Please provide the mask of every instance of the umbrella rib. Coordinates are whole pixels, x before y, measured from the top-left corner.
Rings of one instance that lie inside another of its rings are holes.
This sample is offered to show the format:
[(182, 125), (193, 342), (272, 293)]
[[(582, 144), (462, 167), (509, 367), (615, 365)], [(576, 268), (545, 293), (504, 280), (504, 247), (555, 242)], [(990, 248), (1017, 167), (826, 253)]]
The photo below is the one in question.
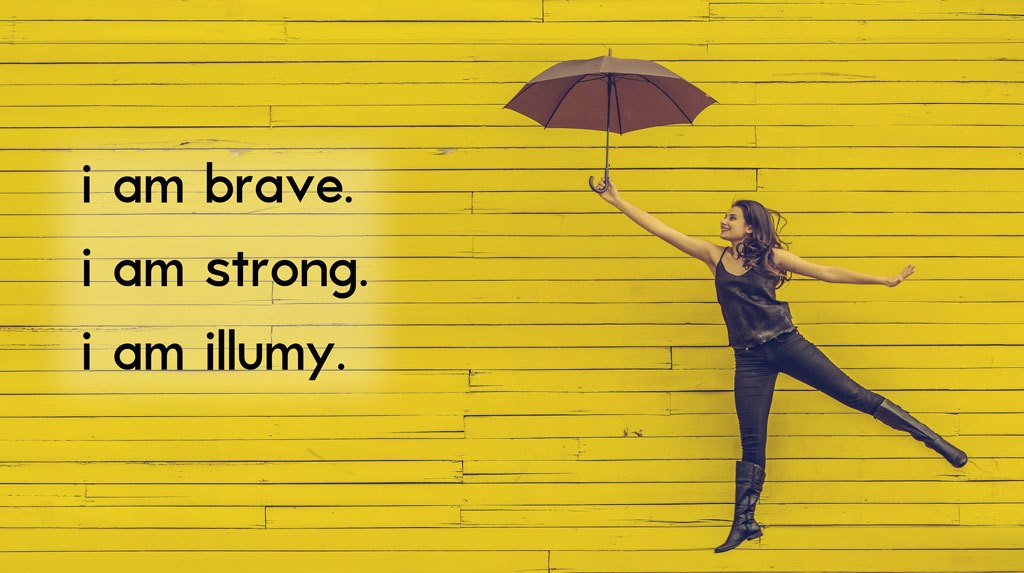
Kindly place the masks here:
[(578, 79), (565, 91), (552, 111), (550, 115), (548, 120), (543, 124), (545, 128), (548, 126), (557, 110), (568, 94), (581, 80), (589, 74), (584, 74)]
[[(622, 79), (636, 81), (646, 81), (646, 78), (644, 76), (637, 74), (620, 74), (617, 79)], [(657, 76), (660, 77), (668, 77), (666, 76)], [(639, 76), (637, 77), (629, 77), (631, 76)]]
[(663, 93), (669, 101), (673, 103), (682, 114), (687, 121), (692, 125), (693, 123), (692, 121), (682, 109), (669, 94), (668, 94), (659, 86), (645, 77), (641, 76), (642, 78)]
[(516, 94), (503, 108), (507, 108), (511, 103), (528, 91), (528, 90), (536, 85), (535, 83), (529, 83)]

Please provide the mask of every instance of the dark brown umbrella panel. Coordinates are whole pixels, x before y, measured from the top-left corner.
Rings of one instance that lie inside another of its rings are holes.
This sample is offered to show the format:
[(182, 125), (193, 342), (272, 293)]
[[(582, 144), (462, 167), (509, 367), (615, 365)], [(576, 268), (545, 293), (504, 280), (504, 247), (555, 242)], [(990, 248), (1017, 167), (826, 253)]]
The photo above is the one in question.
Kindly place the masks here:
[[(614, 58), (609, 55), (586, 60), (571, 60), (554, 65), (527, 83), (505, 107), (526, 115), (543, 126), (597, 130), (621, 134), (649, 127), (682, 123), (691, 124), (700, 112), (717, 101), (662, 65), (648, 60)], [(608, 138), (606, 134), (606, 162), (605, 177), (608, 178)], [(591, 178), (591, 188), (597, 191)]]

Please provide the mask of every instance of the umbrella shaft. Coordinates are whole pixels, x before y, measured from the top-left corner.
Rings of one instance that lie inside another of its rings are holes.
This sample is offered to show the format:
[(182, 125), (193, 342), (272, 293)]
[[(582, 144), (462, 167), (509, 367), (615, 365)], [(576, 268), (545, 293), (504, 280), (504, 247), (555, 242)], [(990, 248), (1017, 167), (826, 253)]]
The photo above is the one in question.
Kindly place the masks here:
[(610, 130), (610, 114), (611, 98), (613, 77), (610, 73), (607, 77), (608, 86), (607, 87), (606, 123), (606, 157), (605, 180), (608, 180), (610, 163), (609, 162)]
[(610, 168), (609, 159), (609, 146), (610, 132), (606, 132), (606, 158), (605, 179), (607, 180), (609, 176), (609, 166)]

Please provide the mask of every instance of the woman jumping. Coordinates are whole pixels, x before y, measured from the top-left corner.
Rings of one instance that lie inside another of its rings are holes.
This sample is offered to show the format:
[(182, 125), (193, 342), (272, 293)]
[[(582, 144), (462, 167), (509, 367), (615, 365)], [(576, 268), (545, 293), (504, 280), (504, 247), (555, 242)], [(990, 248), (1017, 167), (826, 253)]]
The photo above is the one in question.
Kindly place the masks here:
[(735, 201), (721, 223), (720, 237), (732, 244), (726, 247), (685, 235), (620, 197), (614, 184), (605, 179), (597, 186), (600, 196), (643, 228), (689, 255), (706, 263), (714, 277), (716, 292), (735, 359), (734, 396), (741, 438), (742, 458), (736, 462), (734, 518), (726, 542), (714, 549), (717, 554), (735, 548), (744, 541), (762, 536), (761, 528), (753, 516), (765, 477), (767, 419), (778, 373), (782, 372), (821, 391), (849, 407), (871, 415), (891, 428), (906, 432), (940, 454), (953, 466), (958, 468), (967, 464), (968, 456), (888, 399), (861, 386), (837, 367), (793, 325), (788, 303), (776, 299), (774, 290), (788, 280), (787, 271), (833, 283), (898, 285), (914, 272), (915, 265), (907, 265), (898, 275), (885, 277), (865, 274), (839, 267), (824, 266), (807, 261), (782, 248), (772, 214), (782, 219), (780, 214), (752, 200)]

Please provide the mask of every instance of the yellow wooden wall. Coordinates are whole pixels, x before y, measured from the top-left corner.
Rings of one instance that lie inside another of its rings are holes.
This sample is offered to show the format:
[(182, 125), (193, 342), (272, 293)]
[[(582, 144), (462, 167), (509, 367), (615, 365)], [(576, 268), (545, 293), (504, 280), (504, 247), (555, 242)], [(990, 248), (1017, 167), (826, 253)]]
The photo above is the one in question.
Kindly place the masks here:
[[(0, 5), (0, 191), (3, 203), (0, 444), (0, 569), (7, 571), (343, 571), (347, 572), (1024, 571), (1024, 355), (1022, 141), (1024, 25), (1017, 0), (904, 1), (863, 3), (503, 0), (490, 2), (54, 1), (9, 0)], [(713, 554), (731, 523), (734, 461), (741, 455), (732, 394), (732, 358), (708, 269), (642, 230), (585, 188), (603, 164), (603, 133), (543, 128), (502, 107), (530, 78), (557, 61), (602, 56), (610, 47), (617, 57), (654, 59), (718, 99), (692, 126), (663, 127), (613, 137), (613, 173), (626, 198), (688, 234), (716, 241), (720, 217), (734, 198), (755, 198), (787, 215), (791, 250), (812, 261), (883, 275), (917, 263), (915, 276), (896, 289), (798, 279), (780, 290), (802, 332), (859, 382), (895, 401), (967, 451), (973, 461), (959, 471), (916, 441), (781, 375), (771, 417), (766, 484), (758, 513), (766, 536), (725, 554)], [(205, 284), (205, 261), (241, 251), (259, 259), (355, 259), (367, 285), (342, 302), (320, 286), (214, 288)], [(234, 327), (244, 342), (335, 343), (344, 372), (207, 372), (203, 364), (204, 333)], [(201, 191), (206, 160), (224, 174), (337, 175), (352, 203), (206, 204)], [(112, 200), (109, 185), (122, 174), (181, 174), (189, 190), (184, 204), (129, 206)], [(110, 362), (112, 348), (124, 341), (180, 342), (187, 347), (186, 372), (120, 372)], [(186, 264), (184, 287), (125, 288), (111, 282), (111, 267), (122, 258), (179, 258)], [(93, 370), (82, 372), (82, 331), (93, 335)], [(83, 247), (92, 251), (93, 285), (81, 285)], [(82, 203), (83, 164), (91, 164), (93, 203)]]

